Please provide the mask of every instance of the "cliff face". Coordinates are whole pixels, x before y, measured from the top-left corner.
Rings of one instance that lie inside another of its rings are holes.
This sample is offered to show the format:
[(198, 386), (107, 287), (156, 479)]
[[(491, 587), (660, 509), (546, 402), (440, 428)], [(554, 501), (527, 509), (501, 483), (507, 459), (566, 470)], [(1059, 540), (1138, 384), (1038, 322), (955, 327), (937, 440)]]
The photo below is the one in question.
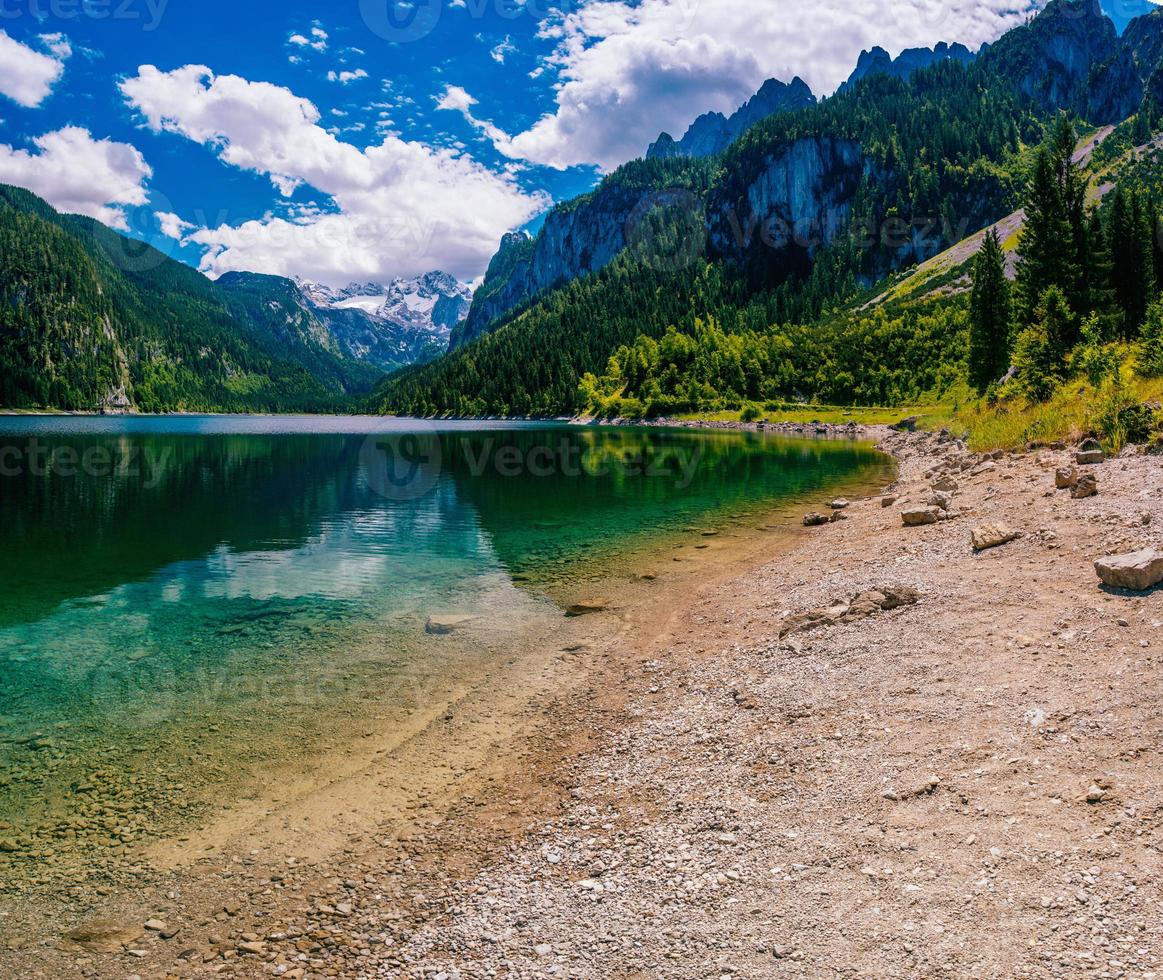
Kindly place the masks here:
[(541, 231), (534, 241), (519, 235), (506, 236), (501, 249), (491, 263), (483, 285), (477, 292), (467, 319), (453, 334), (451, 345), (455, 348), (476, 339), (499, 317), (516, 309), (538, 294), (570, 280), (602, 269), (626, 247), (626, 227), (628, 219), (642, 198), (642, 192), (614, 185), (603, 187), (583, 198), (557, 208), (549, 214)]
[(985, 66), (1015, 81), (1022, 93), (1045, 111), (1070, 110), (1098, 124), (1117, 123), (1137, 110), (1144, 88), (1131, 53), (1120, 41), (1111, 21), (1105, 16), (1097, 0), (1054, 0), (1032, 22), (1007, 34), (981, 56)]
[(722, 257), (742, 259), (766, 252), (777, 254), (791, 249), (809, 255), (833, 242), (849, 225), (856, 193), (862, 179), (879, 177), (871, 160), (867, 158), (858, 142), (827, 137), (802, 138), (766, 156), (759, 171), (746, 180), (744, 192), (737, 197), (721, 190), (713, 193), (707, 207), (709, 243), (712, 253)]
[(1123, 37), (1123, 46), (1134, 62), (1136, 70), (1145, 90), (1157, 101), (1163, 96), (1163, 34), (1163, 10), (1158, 10), (1143, 16), (1139, 17), (1130, 22)]
[(706, 113), (695, 120), (681, 140), (677, 141), (665, 132), (647, 151), (647, 159), (667, 159), (679, 157), (706, 157), (718, 154), (758, 122), (778, 112), (792, 111), (814, 105), (817, 100), (802, 78), (797, 77), (787, 84), (770, 78), (751, 99), (729, 118), (718, 112)]

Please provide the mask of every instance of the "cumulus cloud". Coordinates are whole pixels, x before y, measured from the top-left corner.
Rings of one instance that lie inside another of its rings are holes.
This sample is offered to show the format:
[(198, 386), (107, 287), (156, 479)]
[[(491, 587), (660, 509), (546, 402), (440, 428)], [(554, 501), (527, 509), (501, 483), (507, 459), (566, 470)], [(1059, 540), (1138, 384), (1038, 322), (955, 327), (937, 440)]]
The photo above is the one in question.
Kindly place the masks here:
[(38, 39), (49, 53), (43, 53), (17, 41), (0, 28), (0, 93), (26, 108), (37, 108), (50, 94), (64, 72), (64, 63), (72, 54), (71, 46), (62, 34), (41, 35)]
[(709, 110), (732, 112), (768, 78), (803, 77), (818, 95), (832, 93), (851, 71), (861, 50), (891, 40), (894, 54), (907, 47), (957, 40), (975, 48), (1025, 21), (1044, 0), (984, 0), (976, 4), (953, 4), (945, 0), (857, 0), (826, 5), (810, 0), (589, 0), (570, 12), (553, 16), (540, 24), (541, 36), (556, 43), (543, 68), (557, 74), (556, 108), (525, 131), (498, 143), (498, 150), (513, 157), (558, 168), (592, 162), (607, 170), (641, 154), (662, 129), (680, 135), (697, 115)]
[(162, 234), (166, 237), (180, 242), (184, 239), (186, 232), (193, 230), (197, 226), (184, 220), (176, 214), (171, 212), (155, 212)]
[(105, 139), (95, 140), (87, 129), (76, 127), (66, 127), (34, 139), (35, 153), (0, 143), (0, 181), (26, 188), (39, 195), (62, 212), (88, 215), (114, 228), (128, 230), (124, 207), (144, 205), (149, 197), (144, 185), (153, 172), (138, 150), (131, 145)]
[(325, 52), (328, 47), (329, 36), (327, 32), (316, 25), (307, 34), (299, 33), (292, 33), (288, 38), (288, 44), (301, 48), (307, 48), (319, 52)]
[(338, 72), (334, 70), (329, 71), (327, 77), (329, 81), (336, 82), (345, 85), (355, 81), (367, 78), (368, 74), (366, 70), (361, 68), (353, 71), (346, 70)]
[(212, 148), (224, 163), (267, 176), (287, 198), (304, 183), (330, 196), (335, 211), (272, 213), (259, 219), (197, 230), (185, 237), (206, 247), (202, 269), (213, 276), (235, 269), (301, 276), (338, 284), (355, 279), (387, 279), (441, 268), (463, 279), (477, 275), (491, 257), (501, 234), (528, 221), (550, 203), (544, 195), (525, 193), (508, 173), (495, 173), (465, 154), (385, 135), (382, 142), (362, 150), (324, 129), (318, 108), (286, 88), (229, 75), (217, 76), (206, 66), (189, 65), (166, 73), (148, 65), (120, 85), (124, 96), (152, 130), (172, 132)]

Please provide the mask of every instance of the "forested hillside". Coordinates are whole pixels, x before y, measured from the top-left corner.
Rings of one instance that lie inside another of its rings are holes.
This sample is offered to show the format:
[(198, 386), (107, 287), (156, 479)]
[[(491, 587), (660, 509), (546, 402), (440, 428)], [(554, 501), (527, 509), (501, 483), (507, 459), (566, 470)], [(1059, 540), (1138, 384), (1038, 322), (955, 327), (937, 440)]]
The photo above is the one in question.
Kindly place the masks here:
[(227, 299), (222, 289), (194, 270), (83, 216), (59, 214), (29, 191), (0, 186), (0, 407), (92, 410), (110, 406), (130, 406), (142, 411), (245, 411), (332, 410), (350, 405), (350, 396), (369, 391), (381, 373), (339, 355), (314, 333), (303, 312), (275, 284)]

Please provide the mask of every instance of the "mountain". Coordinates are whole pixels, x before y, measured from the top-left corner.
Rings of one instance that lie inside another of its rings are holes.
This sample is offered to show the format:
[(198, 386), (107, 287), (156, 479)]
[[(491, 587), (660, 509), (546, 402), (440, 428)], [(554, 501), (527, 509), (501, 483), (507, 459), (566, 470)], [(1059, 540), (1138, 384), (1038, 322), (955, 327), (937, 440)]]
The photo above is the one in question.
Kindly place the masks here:
[(467, 318), (473, 297), (472, 289), (445, 272), (432, 272), (410, 279), (398, 279), (387, 285), (377, 283), (353, 284), (340, 290), (301, 279), (296, 285), (304, 300), (327, 325), (342, 351), (349, 357), (377, 365), (386, 371), (435, 358), (447, 350), (453, 331)]
[(125, 237), (86, 217), (60, 214), (28, 191), (0, 186), (0, 406), (117, 410), (336, 410), (371, 391), (385, 373), (437, 357), (446, 350), (451, 331), (468, 312), (472, 290), (444, 273), (338, 290), (270, 275), (230, 272), (213, 281), (147, 245)]
[(918, 48), (906, 49), (894, 60), (885, 49), (878, 46), (861, 52), (856, 68), (846, 82), (841, 86), (840, 91), (846, 90), (865, 78), (875, 75), (884, 75), (905, 79), (910, 78), (915, 72), (944, 61), (951, 60), (966, 64), (973, 60), (974, 54), (961, 43), (948, 44), (940, 41), (934, 48)]
[(1121, 42), (1111, 20), (1105, 15), (1098, 0), (1054, 0), (1030, 23), (1010, 31), (978, 58), (987, 71), (1015, 82), (1023, 96), (1047, 112), (1067, 110), (1094, 124), (1115, 124), (1135, 112), (1143, 95), (1142, 81), (1131, 50)]
[(1123, 34), (1123, 45), (1130, 52), (1145, 91), (1158, 103), (1163, 103), (1163, 49), (1163, 10), (1156, 9), (1152, 12), (1131, 21)]
[(698, 117), (679, 142), (665, 132), (647, 149), (647, 159), (668, 159), (678, 157), (709, 157), (719, 153), (762, 119), (779, 112), (792, 111), (814, 105), (817, 99), (803, 80), (797, 77), (787, 84), (770, 78), (748, 102), (728, 118), (718, 112), (710, 112)]
[[(388, 378), (373, 403), (385, 411), (418, 414), (560, 414), (579, 410), (578, 379), (599, 374), (638, 336), (660, 344), (673, 326), (689, 338), (723, 323), (733, 330), (773, 328), (776, 324), (812, 324), (885, 277), (933, 256), (1021, 207), (1033, 148), (1048, 137), (1062, 109), (1095, 124), (1120, 122), (1136, 112), (1152, 67), (1155, 19), (1140, 28), (1140, 61), (1093, 0), (1052, 0), (1045, 10), (970, 61), (952, 47), (922, 75), (875, 72), (824, 102), (762, 118), (714, 158), (655, 155), (620, 167), (593, 192), (555, 207), (537, 237), (507, 236), (446, 359)], [(848, 391), (842, 379), (829, 387), (813, 383), (812, 390)], [(787, 377), (803, 377), (811, 365), (798, 365)]]
[(690, 158), (658, 159), (633, 161), (603, 181), (595, 191), (551, 209), (536, 240), (519, 235), (506, 236), (473, 300), (472, 307), (464, 325), (454, 332), (452, 348), (459, 348), (482, 335), (499, 318), (509, 314), (539, 294), (575, 278), (600, 270), (625, 249), (634, 232), (636, 216), (647, 212), (656, 192), (672, 193), (686, 187), (698, 196), (705, 190), (711, 169), (708, 161)]
[(60, 214), (33, 193), (0, 184), (0, 406), (75, 409), (223, 411), (333, 410), (372, 388), (383, 372), (342, 356), (282, 280), (265, 279), (254, 289), (233, 292), (147, 245), (125, 237), (88, 217)]

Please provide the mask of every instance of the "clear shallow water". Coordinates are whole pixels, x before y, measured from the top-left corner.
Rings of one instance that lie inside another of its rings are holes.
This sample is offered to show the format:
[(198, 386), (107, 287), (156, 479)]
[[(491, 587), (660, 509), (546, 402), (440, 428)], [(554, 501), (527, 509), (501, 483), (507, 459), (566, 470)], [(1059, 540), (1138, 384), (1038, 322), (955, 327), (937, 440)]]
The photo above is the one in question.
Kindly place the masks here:
[[(561, 617), (558, 599), (584, 576), (615, 571), (629, 553), (709, 528), (722, 520), (887, 472), (884, 457), (853, 443), (784, 440), (757, 434), (508, 424), (429, 425), (376, 418), (0, 418), (0, 834), (19, 845), (12, 860), (84, 845), (115, 856), (174, 820), (233, 772), (311, 751), (341, 734), (372, 705), (389, 702), (402, 712), (422, 706), (434, 681), (467, 671)], [(451, 637), (428, 635), (425, 622), (441, 615), (474, 615), (473, 629)], [(132, 799), (130, 815), (115, 802)]]

